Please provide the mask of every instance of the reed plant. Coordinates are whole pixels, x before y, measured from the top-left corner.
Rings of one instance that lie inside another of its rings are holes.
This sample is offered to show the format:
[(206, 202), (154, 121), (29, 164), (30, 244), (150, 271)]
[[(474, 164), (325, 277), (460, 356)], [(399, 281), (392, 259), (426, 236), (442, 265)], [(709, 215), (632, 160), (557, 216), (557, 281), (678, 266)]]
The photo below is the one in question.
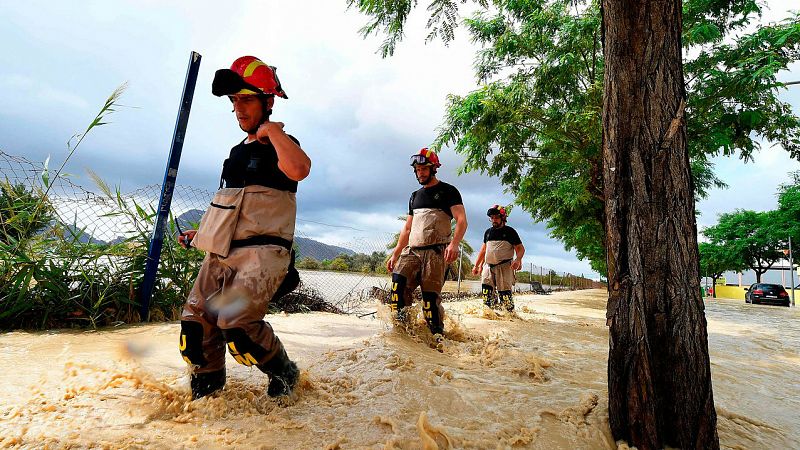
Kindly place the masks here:
[[(55, 171), (48, 170), (49, 158), (45, 163), (39, 182), (29, 186), (5, 180), (0, 181), (0, 329), (75, 327), (93, 327), (138, 321), (138, 288), (143, 277), (144, 264), (155, 214), (152, 205), (140, 205), (135, 199), (125, 198), (117, 187), (113, 190), (95, 174), (91, 174), (103, 195), (112, 201), (113, 209), (107, 215), (120, 217), (122, 241), (111, 244), (101, 244), (82, 238), (87, 235), (77, 224), (77, 217), (70, 223), (65, 223), (50, 200), (50, 190), (63, 176), (63, 169), (91, 130), (107, 123), (107, 116), (115, 111), (125, 86), (123, 85), (112, 93), (85, 131), (70, 138), (66, 158)], [(174, 243), (175, 228), (172, 224), (165, 239), (160, 267), (151, 307), (151, 320), (171, 320), (177, 318), (199, 269), (202, 253), (193, 249), (184, 249)]]

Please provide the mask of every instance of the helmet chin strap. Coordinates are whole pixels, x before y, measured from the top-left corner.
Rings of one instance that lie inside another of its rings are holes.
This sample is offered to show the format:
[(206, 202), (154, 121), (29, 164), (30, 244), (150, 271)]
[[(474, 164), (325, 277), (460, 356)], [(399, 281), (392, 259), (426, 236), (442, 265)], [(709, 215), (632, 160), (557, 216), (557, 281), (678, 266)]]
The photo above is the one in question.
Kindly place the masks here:
[(418, 183), (424, 186), (430, 182), (432, 177), (436, 176), (436, 168), (432, 166), (431, 165), (430, 172), (427, 179), (423, 182), (416, 173), (416, 170), (414, 170), (415, 178), (417, 179)]
[(268, 109), (265, 107), (262, 114), (262, 118), (252, 129), (245, 131), (249, 134), (256, 134), (256, 133), (260, 126), (270, 120), (269, 119), (269, 118), (272, 113), (272, 109)]

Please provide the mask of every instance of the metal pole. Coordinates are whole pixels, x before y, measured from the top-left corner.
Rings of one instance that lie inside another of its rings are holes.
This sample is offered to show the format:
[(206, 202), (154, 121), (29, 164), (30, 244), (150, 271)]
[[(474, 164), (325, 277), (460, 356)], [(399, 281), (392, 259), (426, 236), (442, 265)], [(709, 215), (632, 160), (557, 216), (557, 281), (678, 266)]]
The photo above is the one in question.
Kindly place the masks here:
[(190, 111), (202, 55), (193, 51), (190, 55), (189, 65), (187, 71), (179, 110), (174, 131), (168, 162), (165, 172), (157, 213), (157, 217), (149, 246), (143, 282), (140, 287), (140, 314), (142, 322), (149, 320), (149, 309), (158, 269), (163, 242), (163, 237), (167, 222), (176, 179)]
[(791, 292), (791, 301), (793, 308), (795, 305), (795, 290), (794, 271), (795, 271), (793, 262), (792, 243), (791, 237), (789, 237), (789, 256), (790, 268), (791, 276), (790, 274)]
[(463, 248), (463, 244), (460, 244), (459, 251), (459, 255), (458, 274), (457, 293), (460, 294), (460, 287), (462, 274), (462, 270)]

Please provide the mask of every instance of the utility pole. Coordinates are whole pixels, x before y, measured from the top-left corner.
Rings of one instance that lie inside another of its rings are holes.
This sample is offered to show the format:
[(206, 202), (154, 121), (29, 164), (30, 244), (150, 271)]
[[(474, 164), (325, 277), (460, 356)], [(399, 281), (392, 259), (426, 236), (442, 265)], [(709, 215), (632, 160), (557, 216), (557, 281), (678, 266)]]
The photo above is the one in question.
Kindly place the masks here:
[(533, 264), (531, 263), (530, 262), (529, 277), (529, 286), (531, 290), (533, 290), (532, 281)]
[[(201, 59), (201, 54), (191, 51), (177, 118), (162, 185), (157, 214), (149, 245), (143, 280), (139, 288), (140, 316), (142, 321), (149, 321), (149, 307), (156, 281), (159, 263), (163, 245), (164, 233), (166, 229), (184, 141)], [(168, 239), (174, 239), (170, 235)]]

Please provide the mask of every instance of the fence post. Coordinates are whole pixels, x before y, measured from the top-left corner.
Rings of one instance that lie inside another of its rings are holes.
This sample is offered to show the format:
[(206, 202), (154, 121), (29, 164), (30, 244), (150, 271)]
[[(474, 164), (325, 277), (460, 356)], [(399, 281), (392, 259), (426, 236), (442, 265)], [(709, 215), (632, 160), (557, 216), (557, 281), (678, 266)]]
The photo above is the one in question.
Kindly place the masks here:
[(151, 236), (143, 281), (140, 287), (140, 314), (142, 322), (149, 320), (149, 307), (156, 279), (163, 243), (163, 237), (169, 215), (170, 207), (175, 185), (187, 125), (201, 59), (201, 55), (192, 50), (184, 84), (183, 92), (163, 182), (154, 230)]
[(795, 290), (794, 273), (795, 271), (793, 261), (792, 244), (791, 235), (789, 238), (789, 252), (790, 272), (791, 294), (791, 301), (793, 308), (795, 305)]
[(458, 294), (460, 294), (460, 287), (462, 274), (462, 270), (463, 248), (463, 244), (460, 244), (459, 249), (459, 257), (458, 272), (457, 293)]

